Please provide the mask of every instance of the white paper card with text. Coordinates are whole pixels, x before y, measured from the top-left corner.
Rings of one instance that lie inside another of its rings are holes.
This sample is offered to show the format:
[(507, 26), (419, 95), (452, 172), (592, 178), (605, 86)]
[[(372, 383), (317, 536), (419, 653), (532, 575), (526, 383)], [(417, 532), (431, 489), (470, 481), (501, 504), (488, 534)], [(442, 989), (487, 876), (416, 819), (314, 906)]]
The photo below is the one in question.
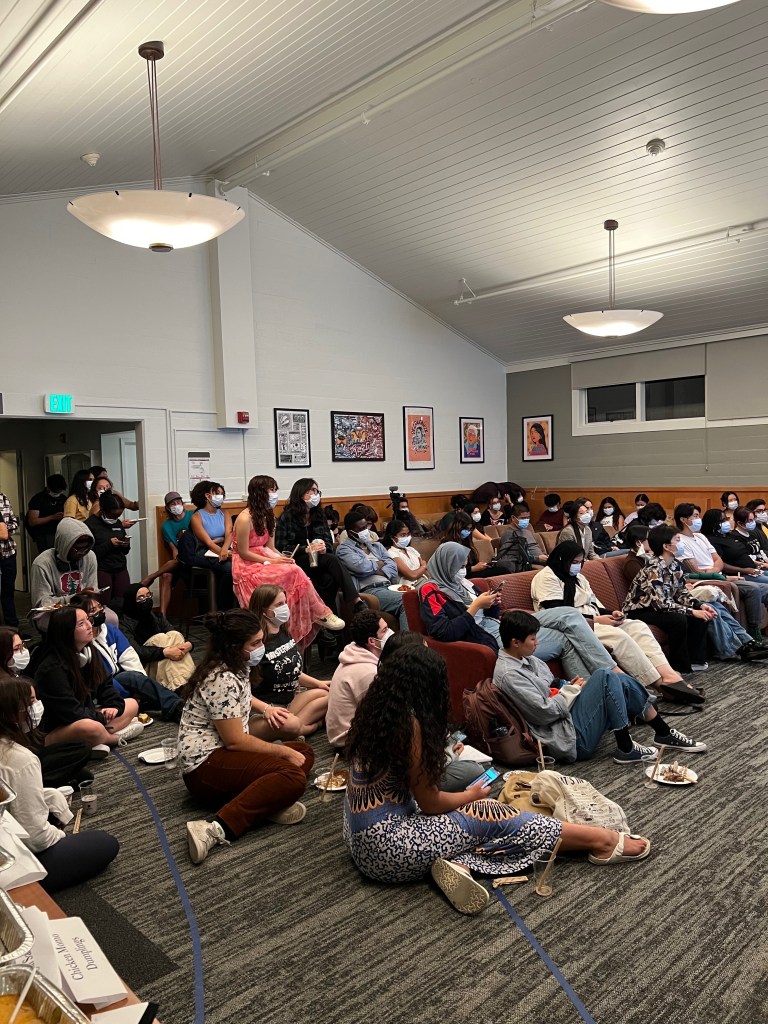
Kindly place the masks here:
[(34, 945), (26, 962), (35, 965), (40, 973), (49, 981), (57, 987), (61, 986), (60, 972), (49, 929), (50, 922), (48, 916), (36, 906), (18, 908), (21, 914), (34, 936)]
[(56, 955), (64, 989), (76, 1003), (91, 1003), (98, 1007), (107, 1006), (124, 998), (127, 994), (123, 985), (104, 953), (80, 918), (73, 917), (49, 922), (50, 933)]

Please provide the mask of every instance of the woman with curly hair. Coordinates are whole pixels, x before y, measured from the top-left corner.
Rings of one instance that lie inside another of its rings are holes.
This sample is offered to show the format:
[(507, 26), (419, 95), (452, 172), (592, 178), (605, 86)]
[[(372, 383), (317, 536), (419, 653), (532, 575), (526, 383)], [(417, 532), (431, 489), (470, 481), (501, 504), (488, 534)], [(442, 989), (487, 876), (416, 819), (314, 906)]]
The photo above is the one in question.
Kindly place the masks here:
[(383, 664), (359, 706), (351, 729), (348, 750), (352, 768), (344, 808), (344, 839), (355, 864), (363, 874), (379, 882), (400, 883), (416, 881), (429, 872), (457, 911), (470, 915), (482, 911), (490, 900), (487, 888), (472, 878), (471, 871), (490, 876), (516, 874), (529, 868), (537, 855), (552, 850), (559, 838), (564, 851), (589, 851), (591, 863), (603, 864), (620, 862), (625, 848), (646, 857), (651, 843), (601, 828), (577, 825), (522, 811), (489, 798), (490, 788), (479, 781), (458, 793), (449, 793), (438, 788), (448, 742), (448, 689), (444, 659), (426, 647), (410, 646), (396, 653)]
[(258, 617), (248, 610), (235, 609), (207, 615), (204, 621), (210, 637), (203, 659), (183, 691), (186, 701), (178, 732), (178, 752), (184, 784), (194, 800), (218, 808), (214, 818), (189, 821), (186, 827), (189, 854), (193, 864), (200, 864), (216, 845), (229, 845), (255, 825), (270, 822), (286, 825), (298, 824), (306, 815), (306, 807), (299, 801), (314, 761), (313, 749), (301, 742), (272, 744), (254, 734), (254, 728), (265, 717), (262, 703), (251, 697), (250, 670), (259, 664), (264, 654), (263, 634)]
[(274, 584), (284, 590), (290, 611), (290, 631), (300, 648), (306, 648), (320, 627), (337, 631), (343, 629), (345, 624), (320, 598), (307, 575), (296, 563), (294, 558), (280, 553), (274, 544), (275, 524), (274, 508), (277, 502), (278, 489), (276, 481), (269, 476), (258, 475), (249, 480), (247, 506), (238, 516), (235, 523), (232, 566), (234, 589), (240, 606), (247, 609), (254, 588), (266, 584)]

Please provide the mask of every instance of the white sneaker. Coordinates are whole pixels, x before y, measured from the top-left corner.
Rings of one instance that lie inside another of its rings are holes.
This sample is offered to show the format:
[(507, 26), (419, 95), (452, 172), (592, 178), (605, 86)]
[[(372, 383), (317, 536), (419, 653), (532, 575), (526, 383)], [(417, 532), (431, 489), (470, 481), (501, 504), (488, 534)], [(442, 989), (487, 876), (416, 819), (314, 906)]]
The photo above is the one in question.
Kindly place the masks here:
[(187, 823), (186, 827), (187, 833), (189, 855), (193, 864), (198, 865), (204, 861), (215, 845), (232, 845), (226, 838), (223, 830), (218, 822), (209, 822), (205, 820), (196, 820)]
[(691, 668), (692, 672), (707, 671), (709, 668), (708, 661), (703, 663), (699, 663), (693, 664), (692, 662)]
[(298, 801), (288, 807), (272, 815), (268, 816), (268, 820), (272, 822), (284, 825), (293, 825), (297, 824), (303, 820), (306, 814), (306, 808), (304, 804)]
[(324, 618), (316, 620), (316, 624), (333, 632), (344, 630), (346, 624), (345, 621), (330, 611)]
[(120, 747), (126, 745), (128, 741), (142, 734), (144, 730), (144, 725), (136, 719), (135, 719), (122, 729), (113, 734), (118, 738)]
[(98, 744), (91, 748), (91, 760), (103, 760), (109, 755), (111, 748), (108, 744)]

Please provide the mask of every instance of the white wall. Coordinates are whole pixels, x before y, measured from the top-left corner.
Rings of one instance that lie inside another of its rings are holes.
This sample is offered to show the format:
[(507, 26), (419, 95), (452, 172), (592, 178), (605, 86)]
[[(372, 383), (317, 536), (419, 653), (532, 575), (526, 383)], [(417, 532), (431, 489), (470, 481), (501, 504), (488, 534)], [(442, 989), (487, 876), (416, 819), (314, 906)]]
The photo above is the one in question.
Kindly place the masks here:
[[(503, 367), (398, 294), (260, 202), (250, 198), (249, 214), (252, 250), (259, 422), (248, 431), (216, 430), (207, 251), (205, 247), (159, 256), (114, 243), (86, 229), (66, 212), (66, 199), (60, 198), (0, 204), (0, 289), (5, 357), (0, 385), (6, 416), (42, 416), (42, 396), (48, 391), (74, 393), (79, 418), (141, 422), (144, 447), (139, 491), (149, 506), (159, 503), (167, 489), (187, 490), (186, 452), (211, 451), (211, 473), (233, 496), (242, 494), (248, 477), (259, 472), (273, 473), (285, 492), (299, 473), (275, 468), (272, 410), (275, 405), (310, 409), (314, 475), (327, 496), (384, 491), (392, 483), (410, 491), (467, 490), (485, 480), (506, 477), (506, 399)], [(332, 463), (330, 456), (330, 411), (334, 409), (385, 413), (387, 462), (351, 465)], [(436, 470), (406, 473), (402, 455), (402, 404), (435, 406)], [(487, 461), (481, 466), (459, 465), (458, 417), (485, 415)]]

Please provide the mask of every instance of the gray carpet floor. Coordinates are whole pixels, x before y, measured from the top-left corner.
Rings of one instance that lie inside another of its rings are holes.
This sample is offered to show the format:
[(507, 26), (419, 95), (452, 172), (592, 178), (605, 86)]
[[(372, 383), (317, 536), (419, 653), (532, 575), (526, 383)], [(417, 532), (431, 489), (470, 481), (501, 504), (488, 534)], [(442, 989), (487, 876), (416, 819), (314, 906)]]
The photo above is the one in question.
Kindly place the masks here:
[[(587, 778), (626, 809), (632, 829), (653, 839), (653, 855), (643, 863), (597, 868), (580, 858), (558, 860), (551, 900), (537, 898), (531, 884), (504, 890), (519, 915), (589, 1013), (580, 1012), (509, 914), (495, 898), (484, 913), (471, 919), (457, 914), (431, 882), (391, 888), (364, 880), (351, 864), (341, 840), (342, 794), (322, 804), (317, 789), (307, 789), (308, 817), (298, 827), (265, 826), (228, 848), (217, 848), (203, 865), (194, 868), (187, 857), (184, 822), (200, 815), (175, 772), (137, 762), (138, 751), (158, 744), (173, 729), (158, 721), (121, 751), (152, 794), (193, 909), (202, 942), (206, 1021), (215, 1024), (258, 1021), (268, 1024), (437, 1024), (468, 1021), (481, 1024), (521, 1021), (563, 1024), (592, 1019), (600, 1024), (705, 1024), (765, 1020), (768, 997), (767, 878), (765, 845), (768, 669), (718, 663), (696, 680), (706, 686), (706, 711), (670, 721), (709, 744), (709, 753), (688, 758), (702, 780), (695, 787), (643, 789), (640, 769), (614, 765), (608, 738), (594, 760), (566, 770)], [(192, 942), (187, 921), (148, 808), (124, 763), (114, 755), (96, 768), (101, 809), (87, 825), (111, 830), (121, 840), (121, 856), (103, 876), (57, 897), (64, 910), (82, 915), (118, 969), (143, 998), (158, 1000), (163, 1024), (187, 1024), (194, 1019)], [(317, 770), (328, 766), (331, 755), (323, 733), (313, 739)], [(652, 738), (648, 729), (635, 729), (636, 738)]]

